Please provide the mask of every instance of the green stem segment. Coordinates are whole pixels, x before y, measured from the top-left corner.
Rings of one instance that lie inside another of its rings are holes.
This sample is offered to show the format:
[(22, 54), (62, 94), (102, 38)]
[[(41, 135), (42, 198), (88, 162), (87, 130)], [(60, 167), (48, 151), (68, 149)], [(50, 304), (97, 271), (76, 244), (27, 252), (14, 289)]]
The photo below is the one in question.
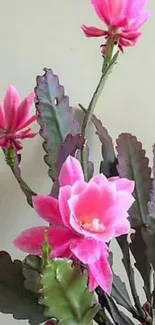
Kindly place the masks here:
[[(86, 130), (89, 123), (93, 114), (95, 107), (101, 94), (105, 84), (107, 78), (111, 71), (113, 66), (116, 62), (118, 56), (118, 52), (113, 56), (112, 57), (113, 54), (114, 44), (112, 40), (109, 40), (107, 44), (106, 56), (105, 56), (102, 68), (102, 73), (99, 82), (93, 95), (89, 104), (86, 114), (85, 114), (81, 130), (81, 133), (84, 137), (86, 134)], [(87, 163), (87, 159), (86, 155), (85, 148), (81, 151), (81, 162), (85, 178), (86, 182), (88, 180)]]
[(13, 147), (11, 145), (9, 148), (4, 151), (5, 155), (6, 163), (12, 168), (14, 167), (15, 157), (15, 151)]
[(44, 242), (42, 246), (41, 245), (42, 255), (42, 272), (46, 266), (47, 266), (50, 261), (50, 256), (51, 248), (49, 244), (48, 235), (48, 230), (47, 228), (44, 232)]

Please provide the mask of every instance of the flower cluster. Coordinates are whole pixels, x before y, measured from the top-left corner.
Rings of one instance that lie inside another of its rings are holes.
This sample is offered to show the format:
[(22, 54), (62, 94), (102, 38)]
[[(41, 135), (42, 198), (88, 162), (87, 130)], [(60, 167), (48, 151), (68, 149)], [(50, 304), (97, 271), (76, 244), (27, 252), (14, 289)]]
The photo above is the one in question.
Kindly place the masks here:
[(30, 93), (25, 99), (21, 101), (20, 97), (15, 87), (9, 86), (6, 92), (3, 105), (0, 105), (0, 146), (5, 149), (13, 148), (17, 151), (22, 149), (22, 146), (20, 140), (26, 138), (33, 138), (37, 133), (32, 132), (30, 128), (24, 129), (36, 120), (36, 114), (29, 116), (29, 111), (30, 107), (34, 101), (34, 92)]
[(150, 12), (144, 10), (145, 5), (148, 0), (129, 0), (131, 1), (125, 0), (91, 0), (93, 6), (97, 15), (104, 23), (107, 27), (107, 29), (100, 29), (93, 26), (89, 27), (83, 25), (82, 28), (84, 32), (87, 37), (99, 37), (103, 36), (106, 40), (106, 44), (105, 44), (101, 47), (104, 55), (106, 45), (107, 44), (107, 40), (112, 39), (114, 44), (118, 44), (119, 49), (123, 52), (123, 47), (134, 46), (141, 34), (140, 28), (148, 19), (150, 15)]
[[(49, 242), (52, 248), (51, 253), (51, 257), (62, 257), (75, 258), (87, 266), (89, 277), (89, 286), (90, 290), (94, 290), (98, 285), (102, 287), (105, 292), (110, 293), (112, 281), (112, 274), (108, 260), (108, 244), (113, 238), (129, 232), (130, 228), (127, 211), (134, 201), (132, 194), (134, 186), (134, 182), (129, 180), (116, 177), (108, 179), (102, 174), (93, 177), (88, 183), (84, 181), (83, 171), (78, 160), (70, 156), (63, 165), (59, 177), (60, 189), (58, 199), (48, 196), (37, 196), (33, 197), (33, 204), (34, 208), (39, 215), (50, 224), (48, 227)], [(47, 227), (42, 226), (28, 229), (20, 234), (14, 241), (15, 245), (20, 249), (30, 253), (41, 254), (41, 248), (44, 238), (44, 232)]]

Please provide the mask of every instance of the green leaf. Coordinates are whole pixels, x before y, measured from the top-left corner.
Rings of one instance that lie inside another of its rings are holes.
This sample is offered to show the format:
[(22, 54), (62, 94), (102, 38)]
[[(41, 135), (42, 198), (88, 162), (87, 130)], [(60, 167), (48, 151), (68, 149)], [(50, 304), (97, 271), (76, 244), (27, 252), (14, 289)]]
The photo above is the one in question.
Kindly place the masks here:
[(59, 80), (57, 76), (53, 74), (51, 69), (45, 69), (45, 74), (37, 77), (37, 85), (35, 89), (36, 101), (36, 107), (38, 115), (38, 122), (40, 126), (40, 134), (45, 141), (43, 143), (43, 147), (46, 153), (44, 159), (46, 163), (49, 167), (49, 175), (54, 182), (56, 175), (56, 168), (57, 156), (58, 150), (63, 142), (67, 135), (71, 133), (75, 134), (78, 133), (78, 127), (77, 123), (73, 118), (73, 114), (72, 110), (69, 105), (69, 101), (68, 97), (64, 93), (64, 88), (59, 84)]
[(22, 273), (22, 263), (18, 260), (12, 261), (10, 255), (6, 252), (1, 251), (0, 254), (0, 312), (8, 314), (12, 314), (15, 319), (29, 320), (29, 324), (36, 325), (40, 324), (46, 320), (46, 318), (43, 314), (44, 310), (43, 306), (40, 306), (35, 295), (27, 291), (24, 286), (24, 277)]
[(148, 204), (150, 192), (151, 180), (150, 178), (151, 170), (148, 165), (149, 159), (145, 156), (145, 152), (142, 148), (142, 144), (138, 141), (136, 137), (130, 134), (125, 133), (121, 134), (117, 140), (118, 162), (118, 167), (117, 165), (118, 172), (120, 177), (124, 177), (135, 181), (135, 189), (134, 193), (135, 201), (129, 212), (130, 216), (131, 227), (135, 229), (140, 226), (146, 224), (148, 215)]
[(87, 273), (81, 274), (78, 268), (72, 266), (72, 261), (65, 259), (53, 259), (45, 269), (41, 282), (43, 287), (43, 297), (41, 300), (41, 304), (45, 305), (47, 308), (45, 313), (47, 317), (56, 318), (59, 322), (59, 324), (64, 325), (68, 324), (69, 325), (87, 325), (90, 323), (100, 307), (98, 305), (94, 305), (92, 300), (93, 294), (88, 291), (87, 286)]

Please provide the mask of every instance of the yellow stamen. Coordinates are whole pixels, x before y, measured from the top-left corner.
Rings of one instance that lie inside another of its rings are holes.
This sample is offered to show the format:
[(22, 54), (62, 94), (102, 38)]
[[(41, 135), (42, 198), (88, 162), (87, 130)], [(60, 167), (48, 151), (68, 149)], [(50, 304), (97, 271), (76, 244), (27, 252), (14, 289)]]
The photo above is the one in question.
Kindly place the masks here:
[(87, 217), (83, 217), (81, 222), (81, 226), (85, 229), (91, 231), (98, 232), (102, 232), (106, 229), (105, 228), (104, 224), (101, 224), (99, 219), (97, 218), (93, 218), (93, 219), (89, 221), (85, 221), (90, 219)]

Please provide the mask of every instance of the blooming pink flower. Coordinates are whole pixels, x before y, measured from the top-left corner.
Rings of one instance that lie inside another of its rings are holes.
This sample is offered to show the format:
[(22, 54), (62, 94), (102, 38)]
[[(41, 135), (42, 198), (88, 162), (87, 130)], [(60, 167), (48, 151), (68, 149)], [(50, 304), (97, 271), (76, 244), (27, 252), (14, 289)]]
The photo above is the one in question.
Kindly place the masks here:
[(7, 149), (12, 147), (17, 151), (23, 148), (19, 139), (29, 138), (33, 138), (37, 133), (32, 132), (30, 128), (24, 129), (36, 120), (36, 115), (29, 117), (29, 110), (34, 100), (34, 93), (29, 94), (22, 102), (17, 91), (12, 85), (7, 89), (3, 104), (4, 105), (0, 105), (0, 146)]
[[(82, 28), (84, 32), (87, 37), (99, 37), (103, 36), (107, 39), (112, 38), (116, 44), (117, 44), (121, 51), (123, 51), (123, 47), (131, 46), (135, 45), (140, 35), (141, 35), (140, 28), (149, 18), (150, 14), (149, 12), (144, 10), (145, 5), (148, 0), (90, 0), (99, 18), (107, 25), (107, 29), (100, 29), (92, 26), (90, 27), (83, 25)], [(103, 45), (103, 52), (105, 49)]]
[[(85, 182), (81, 166), (78, 160), (72, 157), (68, 157), (66, 161), (63, 165), (59, 176), (60, 190), (58, 200), (49, 196), (35, 196), (33, 199), (33, 206), (37, 213), (46, 221), (53, 224), (48, 227), (49, 244), (52, 246), (51, 257), (75, 257), (88, 266), (89, 280), (89, 285), (91, 291), (99, 284), (105, 291), (109, 293), (111, 289), (112, 275), (108, 260), (108, 249), (106, 243), (115, 237), (129, 232), (130, 228), (127, 211), (132, 204), (134, 200), (131, 194), (134, 187), (134, 182), (129, 180), (116, 177), (108, 179), (102, 174), (95, 176), (87, 183)], [(41, 246), (44, 240), (44, 232), (46, 227), (42, 226), (29, 229), (20, 234), (14, 241), (15, 245), (20, 249), (30, 253), (41, 254)]]

